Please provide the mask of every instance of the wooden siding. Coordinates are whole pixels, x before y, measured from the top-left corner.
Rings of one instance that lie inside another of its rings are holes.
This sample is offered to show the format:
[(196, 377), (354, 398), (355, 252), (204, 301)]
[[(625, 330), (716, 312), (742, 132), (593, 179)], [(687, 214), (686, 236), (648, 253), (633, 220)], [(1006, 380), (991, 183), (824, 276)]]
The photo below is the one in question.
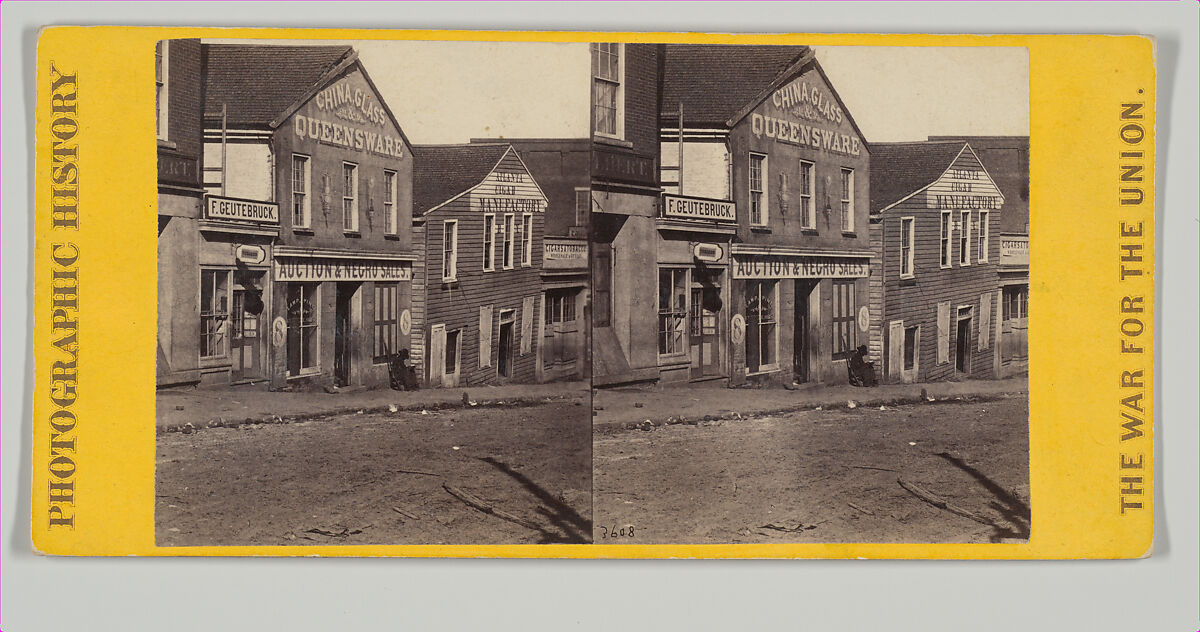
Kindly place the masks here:
[(427, 285), (426, 270), (426, 254), (425, 225), (422, 221), (413, 225), (412, 232), (412, 241), (416, 258), (413, 265), (413, 283), (410, 338), (410, 360), (416, 368), (418, 379), (423, 381), (426, 375), (425, 366), (426, 348), (425, 344), (426, 314), (426, 289)]
[[(882, 309), (878, 321), (880, 357), (876, 367), (886, 376), (888, 366), (888, 341), (884, 340), (890, 321), (903, 320), (904, 327), (921, 326), (917, 381), (946, 380), (954, 377), (957, 336), (957, 314), (959, 306), (973, 306), (970, 342), (971, 378), (995, 378), (996, 337), (994, 324), (999, 317), (997, 299), (999, 283), (997, 270), (1001, 209), (988, 209), (989, 238), (987, 263), (978, 262), (978, 231), (979, 209), (971, 209), (970, 265), (959, 265), (959, 229), (951, 230), (951, 266), (944, 268), (940, 265), (940, 209), (934, 207), (938, 195), (998, 195), (997, 191), (973, 153), (963, 152), (952, 166), (955, 170), (980, 171), (980, 186), (969, 193), (952, 190), (955, 178), (943, 177), (923, 194), (915, 195), (882, 213), (877, 225), (882, 233), (872, 240), (883, 281)], [(915, 218), (914, 275), (912, 279), (900, 279), (901, 220), (905, 217)], [(950, 321), (947, 361), (939, 364), (937, 360), (938, 334), (938, 304), (949, 301)], [(988, 294), (991, 327), (981, 332), (981, 296)], [(950, 209), (953, 224), (958, 222), (962, 209)], [(987, 336), (987, 348), (979, 349), (979, 335)], [(889, 381), (898, 381), (898, 376), (887, 375)]]
[[(444, 324), (447, 332), (460, 331), (458, 385), (466, 386), (507, 382), (535, 382), (539, 342), (536, 338), (537, 324), (542, 308), (541, 290), (542, 242), (546, 201), (515, 154), (511, 151), (479, 187), (424, 215), (424, 227), (418, 231), (424, 245), (419, 271), (424, 280), (425, 296), (421, 318), (420, 338), (422, 376), (430, 375), (430, 359), (424, 351), (430, 347), (429, 335), (433, 325)], [(531, 260), (527, 266), (521, 262), (521, 208), (509, 209), (502, 206), (496, 210), (495, 271), (483, 271), (484, 241), (484, 216), (493, 203), (483, 201), (498, 195), (513, 199), (534, 201), (538, 210), (532, 213), (533, 234)], [(511, 377), (505, 379), (498, 376), (499, 319), (504, 310), (513, 310), (513, 364)], [(458, 226), (456, 282), (443, 282), (442, 255), (444, 221), (456, 220)], [(480, 308), (490, 304), (493, 311), (489, 366), (480, 367)], [(509, 212), (513, 214), (515, 231), (513, 268), (503, 269), (504, 215)], [(527, 298), (533, 298), (533, 330), (527, 353), (522, 353), (522, 335), (523, 309)], [(523, 181), (515, 182), (499, 173), (524, 175)]]

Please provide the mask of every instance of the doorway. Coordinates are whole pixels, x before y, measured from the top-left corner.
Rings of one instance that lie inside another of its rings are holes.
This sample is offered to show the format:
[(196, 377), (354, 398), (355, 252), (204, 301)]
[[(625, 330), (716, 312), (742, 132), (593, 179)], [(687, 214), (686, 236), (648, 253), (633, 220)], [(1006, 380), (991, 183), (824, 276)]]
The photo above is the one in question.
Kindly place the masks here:
[(811, 291), (818, 281), (814, 279), (795, 279), (794, 284), (794, 296), (793, 349), (793, 370), (795, 383), (807, 383), (809, 379), (810, 368), (809, 364), (810, 348), (809, 331), (810, 325), (809, 306)]
[(498, 375), (503, 378), (511, 378), (513, 369), (514, 325), (514, 310), (501, 310), (499, 320), (499, 331), (497, 367)]
[(971, 308), (959, 308), (956, 337), (955, 371), (965, 375), (971, 373), (971, 351), (970, 336), (972, 321)]
[[(264, 311), (261, 291), (255, 283), (246, 281), (237, 284), (234, 289), (231, 314), (232, 325), (231, 344), (232, 380), (236, 382), (257, 380), (264, 378), (261, 344), (261, 321)], [(263, 275), (259, 273), (256, 278), (261, 279)]]
[(689, 327), (690, 379), (717, 377), (723, 375), (722, 366), (720, 332), (721, 314), (723, 310), (720, 282), (720, 271), (706, 271), (699, 268), (693, 271), (690, 295)]
[(337, 283), (335, 314), (334, 360), (334, 380), (336, 385), (340, 387), (349, 385), (351, 380), (351, 368), (352, 340), (351, 317), (352, 301), (356, 288), (353, 284), (343, 283)]

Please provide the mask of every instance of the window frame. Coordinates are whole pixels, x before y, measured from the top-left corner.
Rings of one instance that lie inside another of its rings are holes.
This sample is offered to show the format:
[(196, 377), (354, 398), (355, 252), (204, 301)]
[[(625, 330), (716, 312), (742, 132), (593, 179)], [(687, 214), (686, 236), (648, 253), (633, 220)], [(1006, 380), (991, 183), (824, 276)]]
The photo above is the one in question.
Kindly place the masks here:
[[(748, 152), (748, 161), (747, 181), (748, 189), (748, 218), (751, 227), (769, 227), (769, 179), (768, 154)], [(758, 170), (759, 190), (754, 189), (755, 175), (755, 159), (760, 159)], [(755, 221), (755, 209), (760, 211), (760, 221)]]
[(802, 221), (802, 229), (816, 230), (815, 181), (815, 162), (799, 160), (800, 182), (800, 194)]
[(442, 246), (442, 282), (448, 283), (457, 281), (458, 235), (458, 219), (448, 219), (443, 221)]
[(495, 249), (496, 215), (493, 213), (485, 213), (483, 219), (483, 255), (482, 268), (483, 272), (491, 272), (495, 271)]
[(969, 210), (959, 210), (959, 252), (958, 263), (960, 267), (966, 267), (971, 265), (970, 246), (971, 248), (971, 218), (972, 212)]
[[(689, 332), (688, 316), (690, 309), (690, 269), (685, 267), (671, 266), (659, 266), (657, 276), (656, 321), (656, 354), (661, 358), (686, 356), (688, 352)], [(663, 273), (671, 274), (671, 304), (664, 308), (662, 303), (663, 295)], [(676, 275), (681, 275), (683, 304), (679, 306), (674, 304)], [(664, 318), (669, 318), (673, 328), (664, 328)], [(679, 348), (675, 348), (677, 339)]]
[(522, 237), (521, 244), (521, 267), (529, 267), (532, 265), (533, 233), (534, 226), (532, 213), (523, 213), (521, 219), (521, 233)]
[[(399, 282), (385, 282), (375, 281), (373, 293), (374, 301), (373, 307), (372, 336), (373, 347), (372, 360), (373, 364), (386, 364), (390, 359), (390, 355), (399, 352), (400, 335), (399, 328)], [(381, 343), (386, 338), (389, 343), (386, 350)], [(385, 304), (390, 307), (390, 314), (384, 311)], [(388, 300), (381, 300), (386, 296)]]
[[(831, 359), (836, 360), (847, 360), (857, 347), (857, 333), (856, 313), (857, 303), (855, 279), (831, 279), (831, 295), (832, 299), (831, 312), (832, 334)], [(845, 343), (846, 347), (840, 351), (837, 350), (841, 345), (841, 336), (843, 325), (847, 334)], [(839, 315), (839, 306), (845, 307), (848, 303), (849, 307), (845, 310), (843, 315)], [(843, 298), (839, 288), (847, 287), (848, 291)]]
[[(591, 55), (591, 81), (590, 89), (591, 121), (592, 135), (622, 141), (625, 135), (624, 114), (625, 62), (625, 49), (622, 43), (593, 43), (589, 48)], [(613, 131), (599, 130), (599, 124), (602, 118), (597, 114), (601, 106), (598, 99), (600, 93), (597, 87), (599, 82), (612, 87), (613, 97), (612, 115), (613, 123)], [(616, 77), (600, 76), (600, 55), (616, 56)], [(602, 51), (600, 47), (611, 47)]]
[(515, 214), (507, 212), (504, 216), (504, 243), (502, 249), (502, 270), (509, 270), (513, 269), (515, 260), (515, 250), (516, 246), (515, 237)]
[[(915, 216), (900, 217), (900, 279), (910, 279), (915, 278)], [(907, 248), (905, 245), (906, 238), (908, 243)]]
[(841, 181), (840, 179), (841, 193), (842, 233), (855, 233), (855, 174), (854, 169), (842, 167), (841, 170)]
[[(198, 300), (200, 323), (200, 343), (198, 347), (199, 360), (208, 362), (230, 358), (230, 340), (233, 327), (232, 300), (233, 287), (232, 268), (200, 267), (200, 283), (198, 289)], [(224, 276), (224, 311), (210, 307), (206, 310), (204, 296), (206, 275), (212, 279), (211, 285), (212, 289), (211, 296), (214, 305), (220, 305), (217, 294), (217, 275)], [(211, 350), (214, 345), (210, 343), (206, 345), (206, 341), (220, 338), (220, 349), (214, 353), (205, 354), (206, 346)], [(204, 325), (210, 320), (215, 322), (216, 326), (210, 334)]]
[(155, 47), (156, 93), (156, 139), (165, 143), (169, 142), (169, 40), (158, 40)]
[(939, 242), (939, 262), (940, 268), (947, 269), (953, 267), (952, 248), (951, 250), (952, 243), (953, 221), (951, 210), (941, 210), (939, 220), (940, 233)]
[[(291, 199), (292, 215), (291, 219), (293, 228), (309, 229), (311, 225), (311, 157), (305, 154), (293, 153), (291, 164)], [(298, 162), (303, 165), (303, 172), (302, 183), (304, 191), (296, 191), (296, 167)], [(301, 208), (303, 223), (296, 223), (296, 195), (302, 196), (301, 203)]]
[[(591, 205), (591, 191), (589, 187), (577, 187), (574, 189), (575, 195), (575, 226), (584, 227), (588, 225), (588, 215)], [(586, 201), (581, 205), (581, 199)]]
[[(745, 354), (747, 375), (756, 375), (779, 371), (781, 366), (779, 350), (780, 308), (779, 304), (780, 284), (780, 279), (755, 279), (746, 281), (746, 291), (747, 303), (751, 288), (756, 288), (755, 293), (761, 303), (755, 315), (747, 304), (746, 315), (746, 322), (747, 332), (753, 327), (759, 328), (755, 337), (759, 344), (758, 357), (759, 361), (758, 366), (752, 369), (749, 365), (750, 352), (749, 348), (751, 337), (749, 333), (745, 336), (747, 347)], [(771, 319), (767, 321), (762, 321), (761, 299), (763, 295), (762, 288), (768, 285), (771, 287)], [(764, 327), (771, 327), (770, 345), (773, 352), (773, 362), (763, 363), (764, 338), (762, 332)]]
[[(287, 329), (289, 338), (294, 330), (300, 341), (298, 347), (302, 353), (298, 361), (298, 372), (294, 373), (285, 365), (285, 373), (287, 378), (295, 378), (318, 374), (320, 370), (320, 289), (321, 283), (315, 282), (288, 282), (285, 291), (284, 319), (288, 324)], [(302, 304), (306, 297), (311, 297), (309, 301), (313, 306), (311, 322), (306, 322), (303, 318), (303, 310), (299, 311), (300, 321), (296, 326), (291, 325), (289, 306), (291, 301), (288, 297), (293, 286), (298, 288)], [(305, 329), (311, 329), (315, 338), (314, 345), (315, 349), (310, 359), (313, 363), (309, 366), (304, 366), (303, 339)], [(290, 338), (285, 345), (285, 355), (290, 345)]]
[[(342, 197), (343, 231), (347, 233), (357, 233), (359, 229), (359, 198), (358, 191), (359, 185), (358, 164), (347, 161), (342, 161), (342, 175), (343, 193)], [(351, 177), (351, 183), (346, 183), (348, 171)]]
[(978, 213), (979, 218), (978, 222), (979, 228), (977, 237), (978, 241), (978, 250), (976, 258), (976, 263), (985, 263), (989, 262), (988, 251), (990, 244), (990, 210), (986, 209), (980, 209)]
[(385, 216), (385, 234), (390, 235), (397, 235), (399, 231), (398, 224), (397, 188), (398, 178), (398, 173), (393, 170), (386, 169), (383, 171), (384, 187), (383, 207)]

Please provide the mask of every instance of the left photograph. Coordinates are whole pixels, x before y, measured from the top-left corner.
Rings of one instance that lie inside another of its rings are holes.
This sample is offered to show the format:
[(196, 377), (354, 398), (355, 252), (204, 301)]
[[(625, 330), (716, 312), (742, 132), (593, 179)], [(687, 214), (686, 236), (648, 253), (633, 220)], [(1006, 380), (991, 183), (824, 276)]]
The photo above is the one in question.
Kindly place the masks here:
[(403, 41), (188, 40), (160, 40), (155, 48), (158, 258), (155, 532), (158, 546), (586, 543), (592, 540), (592, 508), (588, 227), (590, 210), (590, 54), (588, 44)]

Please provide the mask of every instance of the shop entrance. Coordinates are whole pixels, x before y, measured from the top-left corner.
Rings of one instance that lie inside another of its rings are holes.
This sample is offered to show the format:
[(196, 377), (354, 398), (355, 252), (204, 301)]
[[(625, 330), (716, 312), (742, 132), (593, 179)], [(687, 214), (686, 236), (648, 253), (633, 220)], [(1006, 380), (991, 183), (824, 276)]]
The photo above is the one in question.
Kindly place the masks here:
[(262, 315), (264, 311), (261, 288), (264, 272), (242, 274), (239, 271), (233, 292), (231, 316), (232, 323), (230, 344), (232, 380), (236, 382), (264, 379), (261, 329)]
[(499, 324), (498, 354), (497, 365), (498, 375), (503, 378), (512, 378), (514, 325), (515, 315), (514, 310), (501, 310)]
[(809, 379), (809, 360), (810, 350), (809, 329), (810, 325), (809, 316), (809, 299), (813, 288), (819, 281), (812, 279), (797, 279), (794, 283), (794, 292), (795, 296), (794, 307), (793, 338), (793, 364), (794, 382), (799, 383), (806, 383)]
[(956, 342), (955, 369), (957, 373), (970, 374), (971, 354), (970, 336), (972, 320), (972, 313), (971, 308), (960, 308), (958, 314)]
[(723, 307), (721, 296), (721, 271), (697, 268), (693, 271), (690, 295), (689, 325), (690, 379), (699, 379), (723, 376), (720, 335)]
[(351, 376), (352, 334), (351, 314), (353, 297), (357, 288), (354, 284), (344, 283), (337, 283), (335, 308), (334, 349), (334, 381), (337, 386), (346, 386), (350, 384)]

